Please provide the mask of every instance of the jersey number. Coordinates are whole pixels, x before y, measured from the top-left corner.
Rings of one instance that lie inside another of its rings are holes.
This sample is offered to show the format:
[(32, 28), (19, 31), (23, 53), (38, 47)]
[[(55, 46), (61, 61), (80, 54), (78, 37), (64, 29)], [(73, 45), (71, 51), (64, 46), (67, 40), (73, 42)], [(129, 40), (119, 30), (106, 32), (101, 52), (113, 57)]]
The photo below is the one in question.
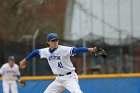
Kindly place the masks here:
[(58, 66), (59, 68), (63, 68), (63, 66), (61, 62), (58, 62)]

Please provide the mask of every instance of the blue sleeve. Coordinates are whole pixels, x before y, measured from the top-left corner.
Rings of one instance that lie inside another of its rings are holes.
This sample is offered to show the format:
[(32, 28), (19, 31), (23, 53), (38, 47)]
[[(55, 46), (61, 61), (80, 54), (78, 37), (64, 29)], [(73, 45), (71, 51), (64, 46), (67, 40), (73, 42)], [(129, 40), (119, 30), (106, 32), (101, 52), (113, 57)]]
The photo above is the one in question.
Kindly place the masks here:
[(20, 80), (21, 76), (19, 75), (17, 75), (18, 80)]
[(26, 62), (27, 61), (36, 56), (37, 54), (38, 56), (40, 52), (38, 48), (37, 50), (35, 50), (31, 53), (25, 57)]
[(83, 53), (88, 52), (88, 48), (73, 48), (72, 51), (72, 55), (75, 55), (77, 53)]

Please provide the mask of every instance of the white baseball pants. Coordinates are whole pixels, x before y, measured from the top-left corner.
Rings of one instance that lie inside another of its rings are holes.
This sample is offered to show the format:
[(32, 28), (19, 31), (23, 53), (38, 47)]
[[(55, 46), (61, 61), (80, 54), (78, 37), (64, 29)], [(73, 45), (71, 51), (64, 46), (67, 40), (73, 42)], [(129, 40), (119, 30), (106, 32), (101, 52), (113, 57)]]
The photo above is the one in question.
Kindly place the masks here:
[(3, 93), (10, 93), (10, 89), (12, 93), (18, 93), (18, 90), (16, 81), (14, 80), (10, 81), (4, 80), (2, 82), (3, 89)]
[(45, 91), (44, 93), (60, 93), (64, 91), (65, 89), (65, 88), (69, 90), (71, 93), (83, 93), (80, 88), (79, 84), (78, 83), (78, 78), (77, 74), (73, 71), (70, 75), (58, 76), (56, 78), (48, 87)]

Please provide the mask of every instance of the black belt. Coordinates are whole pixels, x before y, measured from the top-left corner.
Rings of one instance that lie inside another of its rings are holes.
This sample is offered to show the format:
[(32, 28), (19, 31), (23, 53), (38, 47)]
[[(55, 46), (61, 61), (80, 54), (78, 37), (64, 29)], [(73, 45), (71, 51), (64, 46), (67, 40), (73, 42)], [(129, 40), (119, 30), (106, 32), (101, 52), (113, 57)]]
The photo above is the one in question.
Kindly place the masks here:
[(70, 75), (72, 72), (69, 72), (65, 74), (58, 74), (58, 76)]

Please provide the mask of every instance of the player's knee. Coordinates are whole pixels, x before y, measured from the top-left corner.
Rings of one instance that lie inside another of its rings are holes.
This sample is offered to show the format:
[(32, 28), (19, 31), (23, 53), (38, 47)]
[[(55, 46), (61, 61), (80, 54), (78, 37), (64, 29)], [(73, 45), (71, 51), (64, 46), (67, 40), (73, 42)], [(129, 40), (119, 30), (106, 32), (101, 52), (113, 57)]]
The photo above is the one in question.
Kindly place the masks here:
[(4, 89), (3, 93), (9, 93), (9, 91), (5, 90)]
[(45, 90), (44, 93), (49, 93), (49, 91), (47, 90)]
[(47, 88), (44, 92), (45, 93), (53, 93), (53, 90)]

